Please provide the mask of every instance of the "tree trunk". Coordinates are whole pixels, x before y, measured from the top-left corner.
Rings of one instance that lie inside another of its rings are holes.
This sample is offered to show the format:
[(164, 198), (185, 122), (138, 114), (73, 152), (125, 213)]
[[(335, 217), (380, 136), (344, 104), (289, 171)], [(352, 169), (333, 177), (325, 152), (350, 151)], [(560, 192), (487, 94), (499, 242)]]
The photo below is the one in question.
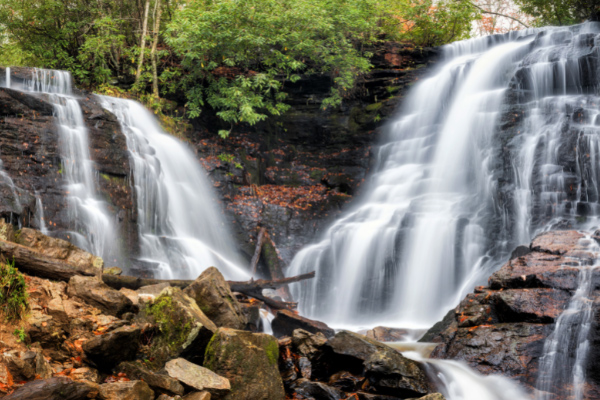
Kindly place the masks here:
[(257, 267), (260, 256), (261, 250), (264, 243), (265, 238), (266, 228), (262, 227), (264, 228), (261, 228), (257, 239), (257, 243), (256, 245), (255, 252), (252, 258), (250, 268), (252, 275), (255, 276), (257, 271)]
[(144, 59), (144, 55), (146, 40), (148, 20), (150, 0), (146, 0), (143, 21), (142, 33), (140, 47), (140, 52), (137, 70), (136, 71), (136, 77), (135, 84), (138, 84), (141, 74)]
[(159, 98), (158, 82), (157, 65), (157, 57), (156, 53), (159, 37), (160, 22), (162, 13), (161, 0), (156, 0), (155, 13), (154, 28), (153, 37), (154, 35), (151, 53), (152, 66), (153, 78), (153, 94), (155, 98)]

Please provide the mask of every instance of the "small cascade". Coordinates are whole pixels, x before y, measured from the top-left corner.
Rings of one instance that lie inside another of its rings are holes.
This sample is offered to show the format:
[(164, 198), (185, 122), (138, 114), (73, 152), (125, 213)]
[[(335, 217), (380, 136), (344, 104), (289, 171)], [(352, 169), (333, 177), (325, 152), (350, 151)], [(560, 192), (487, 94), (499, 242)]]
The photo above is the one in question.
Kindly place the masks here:
[(36, 218), (38, 222), (39, 229), (43, 234), (48, 235), (49, 232), (46, 225), (42, 200), (40, 195), (36, 191), (35, 195), (36, 203)]
[(249, 279), (249, 274), (240, 265), (233, 243), (215, 203), (206, 174), (188, 147), (162, 130), (153, 115), (139, 103), (129, 100), (101, 96), (102, 106), (117, 116), (127, 140), (127, 144), (130, 154), (138, 208), (138, 225), (140, 240), (140, 261), (157, 267), (156, 275), (161, 278), (195, 279), (202, 271), (211, 266), (217, 267), (228, 279), (239, 280)]
[(559, 398), (567, 398), (575, 400), (582, 400), (584, 396), (585, 374), (585, 364), (588, 355), (589, 343), (588, 337), (594, 316), (593, 307), (594, 302), (591, 296), (594, 289), (593, 271), (600, 268), (600, 247), (590, 236), (581, 240), (589, 253), (591, 258), (578, 261), (579, 274), (578, 281), (578, 287), (565, 310), (561, 314), (555, 324), (553, 333), (545, 340), (543, 356), (540, 360), (537, 387), (536, 400), (551, 400), (555, 398), (555, 394), (560, 394)]
[(69, 204), (68, 211), (71, 228), (70, 236), (76, 245), (104, 258), (106, 262), (117, 262), (120, 258), (118, 243), (118, 234), (111, 218), (106, 209), (104, 202), (100, 200), (96, 192), (96, 180), (94, 165), (89, 153), (88, 132), (84, 122), (83, 114), (78, 101), (72, 94), (71, 77), (68, 72), (51, 70), (34, 69), (30, 80), (24, 82), (24, 90), (32, 92), (45, 94), (49, 102), (53, 104), (58, 128), (62, 162)]
[(260, 309), (261, 329), (262, 332), (268, 334), (273, 335), (273, 331), (272, 326), (271, 324), (275, 316), (268, 311), (264, 309)]
[(376, 167), (368, 185), (354, 207), (330, 227), (319, 242), (304, 249), (296, 255), (287, 274), (291, 276), (316, 270), (316, 279), (291, 285), (302, 314), (341, 327), (385, 325), (406, 328), (426, 328), (436, 322), (465, 295), (501, 265), (516, 246), (527, 243), (540, 231), (565, 227), (587, 229), (599, 220), (600, 196), (597, 187), (600, 174), (600, 64), (600, 23), (587, 23), (576, 26), (533, 29), (450, 44), (444, 48), (446, 59), (428, 79), (424, 79), (411, 91), (397, 120), (390, 124), (388, 136), (378, 149)]
[(530, 397), (523, 390), (510, 380), (499, 375), (484, 376), (472, 370), (465, 364), (457, 361), (435, 360), (427, 360), (426, 364), (428, 368), (428, 372), (438, 381), (438, 389), (444, 396), (446, 400), (524, 400)]
[(387, 343), (398, 350), (406, 357), (422, 363), (437, 391), (443, 394), (445, 400), (524, 400), (530, 398), (521, 387), (511, 380), (499, 375), (493, 375), (485, 376), (475, 371), (462, 361), (438, 360), (428, 358), (435, 345), (430, 343), (407, 342)]
[(7, 67), (5, 71), (5, 87), (7, 88), (11, 88), (11, 71), (10, 67)]

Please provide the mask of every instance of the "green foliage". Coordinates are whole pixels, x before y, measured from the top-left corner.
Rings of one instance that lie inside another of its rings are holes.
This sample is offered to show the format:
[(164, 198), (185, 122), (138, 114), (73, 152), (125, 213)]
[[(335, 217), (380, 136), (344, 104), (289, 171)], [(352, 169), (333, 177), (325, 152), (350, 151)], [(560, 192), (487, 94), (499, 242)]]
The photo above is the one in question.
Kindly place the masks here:
[[(249, 0), (243, 1), (213, 0), (192, 2), (177, 10), (167, 28), (165, 40), (182, 59), (181, 64), (186, 72), (176, 84), (181, 84), (187, 95), (189, 116), (197, 117), (206, 103), (218, 110), (219, 117), (232, 124), (243, 122), (254, 124), (265, 119), (270, 115), (281, 115), (290, 107), (285, 102), (287, 94), (282, 91), (284, 83), (300, 80), (300, 74), (323, 73), (331, 75), (333, 86), (330, 95), (323, 102), (323, 108), (335, 107), (354, 89), (358, 76), (370, 70), (370, 48), (385, 35), (391, 38), (416, 40), (418, 45), (437, 45), (466, 36), (470, 29), (470, 23), (478, 15), (469, 3), (442, 0), (434, 8), (432, 0)], [(219, 135), (226, 137), (229, 131), (220, 131)]]
[(20, 319), (29, 308), (27, 288), (24, 276), (14, 267), (14, 263), (0, 263), (0, 309), (8, 320)]
[[(434, 46), (467, 37), (473, 20), (479, 16), (469, 1), (455, 0), (162, 0), (162, 17), (158, 32), (153, 32), (157, 0), (151, 0), (144, 60), (139, 80), (134, 85), (141, 46), (145, 0), (1, 0), (0, 5), (0, 64), (33, 66), (70, 70), (78, 84), (102, 91), (144, 99), (150, 91), (151, 71), (150, 43), (158, 37), (157, 53), (160, 93), (178, 98), (183, 91), (187, 102), (187, 116), (198, 117), (204, 108), (211, 107), (230, 128), (218, 131), (220, 137), (227, 138), (236, 123), (255, 124), (271, 116), (280, 116), (288, 110), (286, 84), (298, 81), (302, 75), (323, 74), (331, 78), (332, 90), (322, 103), (324, 109), (340, 105), (343, 99), (353, 95), (359, 77), (371, 69), (370, 59), (377, 43), (387, 39), (409, 41), (418, 46)], [(147, 102), (159, 116), (168, 114), (161, 103)], [(178, 120), (165, 120), (166, 125), (178, 125)], [(124, 86), (130, 93), (121, 93)]]
[(21, 328), (16, 328), (13, 333), (13, 335), (17, 338), (17, 342), (22, 343), (24, 343), (26, 340), (27, 336), (23, 327), (19, 327)]
[(539, 26), (552, 25), (567, 25), (579, 23), (591, 18), (597, 19), (600, 15), (600, 5), (597, 0), (514, 0), (523, 12), (528, 14), (535, 18), (535, 25)]

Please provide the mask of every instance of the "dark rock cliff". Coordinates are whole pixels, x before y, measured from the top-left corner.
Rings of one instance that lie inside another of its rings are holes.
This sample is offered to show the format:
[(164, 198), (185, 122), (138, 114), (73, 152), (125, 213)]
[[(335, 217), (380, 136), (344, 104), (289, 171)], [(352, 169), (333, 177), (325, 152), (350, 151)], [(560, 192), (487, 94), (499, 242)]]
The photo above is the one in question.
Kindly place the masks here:
[[(51, 234), (68, 240), (71, 227), (67, 207), (67, 199), (60, 147), (60, 139), (53, 113), (53, 106), (44, 99), (44, 95), (34, 95), (0, 87), (0, 153), (2, 161), (0, 216), (18, 225), (39, 228), (42, 206), (45, 225)], [(129, 182), (130, 172), (129, 158), (125, 138), (115, 117), (106, 111), (95, 101), (94, 97), (81, 93), (79, 100), (89, 134), (90, 154), (95, 164), (99, 194), (107, 203), (108, 208), (118, 225), (123, 242), (121, 247), (131, 254), (137, 252), (137, 237), (135, 194)], [(12, 68), (12, 75), (15, 80), (27, 78), (30, 70), (26, 68)], [(105, 260), (109, 266), (116, 260)], [(36, 194), (41, 201), (36, 203)], [(0, 68), (0, 74), (4, 74), (4, 69)]]
[[(289, 263), (298, 250), (311, 241), (345, 208), (358, 193), (374, 160), (374, 149), (385, 128), (385, 123), (393, 117), (412, 84), (426, 73), (439, 57), (439, 49), (418, 49), (405, 45), (388, 42), (375, 49), (372, 61), (374, 68), (369, 74), (361, 78), (357, 89), (346, 97), (340, 109), (322, 110), (320, 102), (329, 95), (332, 82), (329, 76), (306, 76), (296, 83), (286, 87), (292, 109), (284, 115), (253, 127), (239, 125), (234, 128), (230, 137), (225, 140), (219, 139), (215, 132), (224, 128), (209, 112), (202, 115), (200, 120), (194, 121), (194, 132), (189, 136), (218, 191), (243, 252), (249, 259), (254, 251), (256, 237), (261, 226), (265, 227), (285, 264)], [(222, 155), (231, 155), (230, 160)]]

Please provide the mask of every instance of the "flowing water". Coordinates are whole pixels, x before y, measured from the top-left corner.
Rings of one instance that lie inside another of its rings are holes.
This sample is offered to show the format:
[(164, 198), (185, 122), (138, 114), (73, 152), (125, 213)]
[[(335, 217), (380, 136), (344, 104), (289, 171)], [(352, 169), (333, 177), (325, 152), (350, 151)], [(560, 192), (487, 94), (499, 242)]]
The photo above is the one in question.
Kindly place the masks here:
[[(96, 191), (96, 171), (89, 152), (88, 132), (84, 122), (83, 114), (77, 98), (73, 95), (70, 74), (64, 71), (33, 69), (31, 78), (25, 81), (22, 90), (44, 94), (49, 102), (54, 106), (54, 113), (58, 127), (63, 176), (66, 182), (65, 190), (68, 194), (68, 211), (71, 228), (69, 235), (76, 245), (104, 258), (107, 263), (117, 263), (121, 258), (117, 235), (113, 219), (107, 211), (105, 202), (100, 199)], [(10, 85), (10, 69), (7, 68), (7, 85)], [(39, 218), (43, 223), (43, 210), (38, 210)], [(37, 199), (36, 204), (41, 208), (41, 199)]]
[(195, 279), (206, 267), (215, 266), (229, 279), (242, 280), (249, 278), (248, 272), (240, 267), (233, 241), (228, 233), (222, 216), (216, 205), (206, 174), (190, 149), (178, 140), (162, 131), (153, 115), (138, 102), (101, 96), (102, 105), (118, 117), (125, 135), (130, 155), (137, 200), (140, 243), (140, 260), (157, 267), (157, 276), (163, 278)]
[(588, 336), (593, 322), (593, 308), (594, 302), (591, 296), (594, 289), (593, 271), (600, 267), (600, 246), (588, 236), (581, 241), (589, 254), (588, 258), (579, 259), (578, 265), (579, 271), (578, 287), (565, 310), (561, 314), (555, 324), (553, 333), (545, 340), (543, 356), (540, 360), (536, 400), (550, 400), (555, 398), (553, 393), (559, 393), (564, 398), (579, 400), (584, 399), (585, 369), (589, 346)]
[(365, 326), (379, 324), (411, 328), (427, 328), (436, 322), (466, 294), (498, 268), (517, 245), (528, 244), (536, 233), (550, 228), (571, 227), (586, 228), (593, 224), (598, 213), (598, 196), (600, 117), (600, 67), (597, 62), (600, 44), (600, 23), (588, 23), (572, 27), (535, 29), (454, 43), (445, 47), (445, 59), (435, 72), (412, 89), (398, 118), (390, 125), (387, 139), (379, 148), (376, 168), (368, 186), (354, 207), (328, 229), (321, 241), (302, 250), (293, 260), (288, 276), (316, 270), (316, 279), (292, 285), (293, 294), (300, 302), (300, 313), (338, 326)]

